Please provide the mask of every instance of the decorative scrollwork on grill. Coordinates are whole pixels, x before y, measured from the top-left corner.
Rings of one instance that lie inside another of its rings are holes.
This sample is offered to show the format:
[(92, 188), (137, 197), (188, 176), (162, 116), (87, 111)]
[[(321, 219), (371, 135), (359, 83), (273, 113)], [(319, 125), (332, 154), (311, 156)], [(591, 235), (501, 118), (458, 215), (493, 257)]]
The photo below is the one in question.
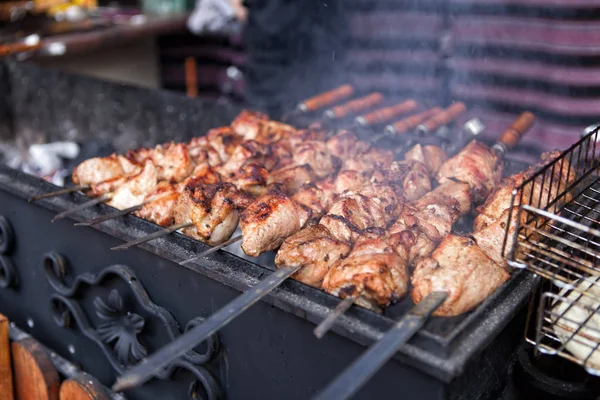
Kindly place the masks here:
[(10, 224), (7, 218), (0, 215), (0, 254), (7, 254), (11, 249), (13, 245), (14, 241), (14, 233)]
[(14, 242), (14, 233), (11, 225), (7, 218), (0, 215), (0, 288), (5, 289), (11, 287), (17, 287), (18, 283), (18, 276), (14, 265), (11, 259), (7, 257), (13, 246)]
[[(68, 273), (67, 263), (58, 253), (50, 252), (44, 258), (44, 267), (48, 281), (55, 292), (50, 298), (51, 312), (56, 323), (63, 328), (78, 327), (83, 334), (99, 346), (114, 369), (121, 374), (130, 366), (138, 362), (146, 356), (149, 350), (144, 340), (145, 326), (149, 317), (159, 320), (164, 327), (171, 341), (181, 334), (178, 324), (170, 312), (152, 302), (132, 269), (124, 265), (113, 265), (103, 269), (99, 274), (84, 273), (75, 277), (70, 286), (65, 283), (65, 277)], [(209, 370), (203, 366), (213, 360), (218, 351), (218, 337), (214, 334), (204, 344), (203, 350), (191, 350), (180, 357), (156, 376), (161, 379), (168, 379), (178, 370), (187, 370), (195, 377), (189, 388), (190, 399), (198, 399), (217, 400), (222, 398), (221, 389)], [(93, 301), (94, 313), (103, 322), (95, 326), (90, 320), (87, 313), (79, 303), (80, 294), (85, 286), (104, 287), (99, 285), (109, 277), (118, 277), (127, 284), (137, 304), (148, 315), (144, 317), (134, 312), (130, 297), (125, 296), (115, 288), (111, 289), (106, 297), (96, 296)], [(187, 323), (187, 330), (202, 320), (197, 318)]]

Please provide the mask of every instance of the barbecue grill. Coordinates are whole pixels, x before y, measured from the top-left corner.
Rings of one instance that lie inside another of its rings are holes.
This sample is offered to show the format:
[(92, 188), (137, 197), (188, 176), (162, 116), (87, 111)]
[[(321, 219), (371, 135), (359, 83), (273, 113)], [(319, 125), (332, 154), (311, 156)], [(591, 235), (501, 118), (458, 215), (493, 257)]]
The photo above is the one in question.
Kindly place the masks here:
[[(557, 355), (583, 366), (587, 372), (593, 375), (600, 375), (600, 369), (598, 348), (600, 344), (600, 328), (597, 324), (600, 295), (600, 268), (599, 264), (600, 250), (600, 224), (598, 217), (600, 213), (600, 180), (598, 158), (600, 150), (599, 140), (599, 129), (595, 128), (561, 156), (522, 184), (513, 195), (513, 205), (519, 205), (513, 237), (507, 236), (504, 243), (510, 266), (529, 270), (546, 280), (540, 287), (540, 299), (532, 298), (529, 319), (534, 326), (527, 330), (526, 340), (534, 345), (538, 351), (545, 354)], [(568, 162), (575, 167), (578, 173), (576, 178), (556, 183), (561, 190), (554, 194), (548, 194), (548, 204), (544, 207), (534, 203), (526, 195), (536, 182), (545, 181), (554, 171), (563, 167)], [(516, 242), (512, 249), (508, 251), (510, 241)]]
[[(158, 226), (132, 216), (104, 222), (91, 229), (76, 228), (69, 219), (50, 224), (51, 217), (88, 199), (79, 193), (27, 203), (29, 197), (57, 189), (46, 182), (5, 167), (0, 167), (1, 243), (0, 301), (3, 313), (50, 348), (79, 365), (108, 386), (128, 367), (161, 347), (271, 272), (272, 264), (259, 265), (225, 251), (216, 253), (202, 263), (183, 266), (176, 264), (209, 247), (177, 233), (124, 252), (107, 252), (110, 247), (158, 230)], [(307, 398), (323, 387), (413, 305), (409, 297), (379, 314), (355, 306), (332, 328), (335, 333), (316, 341), (311, 329), (334, 309), (340, 300), (290, 279), (203, 345), (180, 358), (154, 380), (127, 394), (131, 399), (182, 398), (187, 392), (207, 398)], [(530, 294), (534, 277), (520, 271), (474, 311), (454, 318), (433, 318), (359, 393), (358, 398), (385, 396), (398, 390), (419, 398), (491, 398), (503, 388), (508, 362), (514, 353), (524, 321), (523, 305)], [(12, 98), (29, 99), (31, 109), (45, 106), (39, 92), (59, 84), (64, 97), (80, 98), (91, 87), (103, 93), (108, 104), (125, 97), (146, 111), (152, 111), (158, 120), (169, 121), (173, 99), (177, 106), (192, 111), (196, 103), (167, 94), (117, 86), (83, 78), (48, 72), (29, 65), (4, 64), (1, 83), (11, 83)], [(62, 117), (61, 124), (72, 123), (94, 135), (99, 126), (143, 133), (147, 122), (140, 118), (132, 118), (125, 109), (102, 116), (73, 101), (53, 104), (40, 119), (49, 126)], [(208, 125), (217, 126), (229, 123), (234, 112), (229, 108), (215, 109)], [(72, 220), (84, 221), (112, 210), (101, 205), (73, 215)], [(20, 110), (1, 110), (12, 117), (11, 130), (31, 126)], [(177, 130), (178, 137), (189, 137), (201, 131), (188, 121)], [(508, 174), (524, 169), (523, 164), (507, 160)], [(16, 83), (26, 78), (31, 82), (23, 87)], [(168, 137), (154, 137), (157, 143)], [(119, 337), (117, 343), (107, 337)]]

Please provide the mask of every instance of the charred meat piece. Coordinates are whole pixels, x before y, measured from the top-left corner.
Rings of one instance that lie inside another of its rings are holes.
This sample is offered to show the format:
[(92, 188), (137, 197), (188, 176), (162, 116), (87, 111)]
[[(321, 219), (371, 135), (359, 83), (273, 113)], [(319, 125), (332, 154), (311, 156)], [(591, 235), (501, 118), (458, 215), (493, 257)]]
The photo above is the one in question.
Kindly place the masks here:
[(85, 186), (95, 185), (109, 180), (113, 180), (128, 175), (137, 174), (142, 170), (142, 166), (129, 160), (126, 157), (114, 155), (106, 157), (99, 157), (87, 159), (78, 165), (74, 170), (72, 174), (72, 179), (75, 184)]
[(503, 166), (503, 162), (498, 154), (485, 145), (474, 140), (469, 143), (464, 149), (455, 156), (444, 163), (440, 168), (437, 174), (437, 180), (441, 184), (451, 181), (458, 181), (466, 183), (471, 187), (474, 203), (480, 203), (485, 200), (499, 182), (502, 174)]
[(415, 210), (412, 214), (416, 219), (419, 227), (431, 240), (437, 243), (441, 241), (443, 237), (449, 234), (454, 224), (460, 216), (460, 205), (457, 200), (453, 198), (440, 193), (431, 192), (412, 204)]
[(263, 165), (256, 162), (250, 162), (243, 166), (239, 174), (238, 174), (230, 181), (235, 184), (238, 189), (254, 197), (257, 197), (266, 193), (269, 174), (267, 170)]
[(345, 159), (343, 158), (342, 170), (372, 171), (389, 167), (394, 160), (394, 156), (393, 152), (385, 149), (370, 148), (363, 153), (352, 158)]
[(273, 250), (279, 247), (287, 237), (300, 230), (310, 216), (310, 211), (293, 201), (279, 186), (275, 185), (268, 193), (260, 197), (250, 204), (241, 214), (240, 222), (243, 238), (241, 247), (246, 254), (256, 257), (266, 251)]
[(315, 175), (312, 169), (307, 163), (303, 165), (292, 165), (273, 171), (269, 174), (268, 183), (270, 185), (275, 184), (279, 184), (286, 193), (294, 193), (301, 189), (304, 185), (314, 181), (315, 179)]
[(343, 298), (350, 296), (358, 297), (355, 303), (367, 308), (376, 309), (387, 306), (392, 302), (402, 297), (407, 293), (409, 284), (409, 276), (406, 262), (384, 239), (361, 237), (354, 246), (350, 255), (334, 264), (325, 276), (322, 287), (327, 292)]
[(245, 141), (236, 147), (231, 156), (223, 165), (218, 168), (218, 172), (226, 179), (233, 178), (248, 162), (255, 161), (261, 163), (265, 155), (265, 150), (264, 146), (254, 141)]
[(309, 165), (317, 178), (323, 178), (334, 173), (340, 167), (340, 160), (336, 157), (330, 154), (325, 143), (317, 141), (305, 141), (294, 148), (293, 153), (294, 160), (297, 165)]
[(431, 190), (431, 181), (427, 170), (424, 164), (416, 161), (395, 161), (387, 168), (379, 170), (375, 170), (371, 179), (371, 182), (392, 184), (399, 187), (405, 199), (409, 201), (413, 201), (419, 198)]
[(238, 209), (239, 204), (245, 204), (247, 196), (242, 193), (232, 183), (223, 182), (214, 184), (195, 186), (191, 184), (186, 185), (176, 204), (174, 211), (174, 223), (192, 222), (194, 226), (185, 228), (182, 233), (214, 246), (228, 239), (233, 233), (237, 227), (239, 218)]
[(423, 146), (418, 144), (406, 152), (404, 159), (408, 161), (417, 161), (423, 163), (426, 167), (430, 175), (435, 175), (443, 163), (448, 159), (448, 155), (439, 147), (434, 145), (429, 145)]
[(455, 316), (469, 311), (478, 305), (509, 278), (509, 274), (489, 257), (485, 253), (472, 239), (465, 237), (448, 234), (429, 258), (421, 259), (418, 263), (411, 279), (413, 286), (412, 297), (416, 304), (434, 291), (445, 291), (450, 292), (448, 298), (436, 311), (434, 315), (445, 316)]
[(155, 190), (150, 193), (146, 198), (146, 201), (150, 200), (151, 202), (143, 205), (141, 209), (135, 212), (135, 215), (164, 227), (168, 227), (174, 223), (173, 215), (173, 211), (184, 185), (182, 184), (170, 184), (163, 181), (158, 184)]
[(366, 152), (370, 147), (365, 142), (361, 141), (352, 133), (348, 131), (342, 131), (329, 139), (326, 144), (329, 150), (330, 154), (342, 160), (353, 158)]
[(158, 180), (174, 183), (180, 182), (189, 177), (193, 169), (194, 164), (187, 151), (186, 146), (182, 143), (171, 143), (166, 146), (158, 146), (154, 149), (150, 158), (158, 170)]
[(233, 121), (231, 124), (231, 128), (235, 131), (235, 133), (241, 136), (246, 140), (256, 140), (261, 133), (263, 124), (264, 122), (268, 121), (268, 116), (262, 113), (243, 110)]
[(298, 280), (311, 286), (320, 287), (324, 277), (331, 266), (350, 252), (351, 248), (349, 244), (334, 239), (326, 228), (319, 224), (305, 228), (290, 236), (284, 241), (275, 258), (275, 262), (278, 267), (287, 266), (303, 266), (293, 277)]
[(512, 223), (508, 224), (510, 211), (508, 206), (503, 212), (495, 221), (488, 223), (481, 229), (474, 231), (472, 236), (481, 249), (500, 266), (505, 266), (505, 261), (502, 252), (503, 244), (508, 230), (507, 250), (513, 247), (514, 232), (516, 227), (515, 223), (519, 213), (518, 207), (513, 207), (512, 218)]
[(382, 228), (386, 227), (387, 218), (385, 210), (380, 202), (359, 193), (351, 193), (342, 196), (336, 201), (327, 214), (321, 219), (320, 224), (326, 227), (337, 240), (348, 242), (354, 242), (360, 235), (363, 230), (374, 227)]
[(139, 174), (129, 177), (117, 188), (112, 192), (111, 197), (107, 204), (118, 209), (125, 209), (142, 203), (145, 197), (156, 188), (158, 181), (158, 175), (157, 170), (154, 165), (149, 159), (144, 164), (144, 168)]

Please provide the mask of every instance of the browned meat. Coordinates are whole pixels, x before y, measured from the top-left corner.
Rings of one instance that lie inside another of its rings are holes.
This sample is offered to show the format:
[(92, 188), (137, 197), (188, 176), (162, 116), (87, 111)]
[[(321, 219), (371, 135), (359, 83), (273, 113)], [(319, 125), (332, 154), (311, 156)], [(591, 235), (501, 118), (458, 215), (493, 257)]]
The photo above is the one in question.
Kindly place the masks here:
[(446, 196), (440, 193), (434, 191), (429, 193), (417, 201), (412, 204), (415, 210), (412, 214), (416, 219), (419, 227), (431, 240), (437, 243), (445, 236), (449, 234), (454, 224), (460, 216), (460, 205), (458, 201), (451, 197)]
[(221, 178), (219, 174), (209, 165), (205, 163), (196, 166), (193, 171), (190, 177), (185, 180), (185, 185), (197, 186), (201, 184), (211, 184), (220, 182)]
[(287, 237), (300, 230), (310, 216), (310, 211), (304, 208), (292, 200), (279, 186), (275, 185), (268, 193), (258, 198), (242, 212), (240, 222), (243, 238), (241, 247), (246, 254), (256, 257), (266, 251), (273, 250), (279, 247)]
[(268, 116), (262, 113), (243, 110), (233, 121), (231, 124), (231, 128), (235, 131), (235, 133), (241, 136), (246, 140), (254, 140), (258, 138), (261, 133), (263, 123), (268, 121)]
[(218, 168), (218, 172), (226, 179), (233, 178), (248, 162), (253, 161), (261, 162), (265, 155), (265, 151), (264, 146), (254, 141), (245, 141), (236, 147), (231, 156), (223, 165)]
[(448, 155), (439, 147), (434, 145), (430, 145), (422, 146), (418, 144), (405, 153), (405, 160), (416, 161), (423, 163), (426, 167), (429, 174), (431, 175), (435, 175), (443, 163), (448, 159)]
[(235, 149), (242, 141), (242, 137), (236, 134), (236, 132), (230, 127), (221, 127), (209, 130), (205, 136), (207, 143), (206, 147), (210, 147), (216, 151), (219, 157), (223, 162), (227, 161)]
[(158, 180), (157, 170), (154, 165), (149, 159), (144, 164), (144, 168), (139, 174), (129, 177), (117, 188), (112, 192), (111, 197), (107, 204), (118, 209), (125, 209), (142, 203), (145, 197), (154, 190), (157, 184)]
[(337, 240), (348, 242), (354, 242), (360, 235), (363, 230), (373, 227), (382, 228), (386, 228), (386, 214), (384, 208), (380, 203), (359, 193), (350, 193), (340, 197), (329, 210), (328, 214), (321, 219), (320, 223), (326, 227)]
[(449, 181), (435, 188), (430, 195), (434, 196), (439, 195), (449, 197), (456, 200), (458, 204), (460, 215), (464, 215), (468, 214), (471, 210), (472, 206), (471, 194), (471, 190), (468, 184), (460, 182), (455, 182)]
[(444, 163), (440, 168), (437, 174), (437, 179), (440, 184), (450, 181), (458, 181), (466, 183), (471, 187), (474, 202), (479, 203), (485, 200), (499, 182), (502, 174), (503, 167), (503, 163), (500, 157), (492, 150), (485, 145), (474, 140), (467, 145), (464, 149), (455, 156)]
[(509, 274), (489, 257), (485, 253), (472, 239), (465, 237), (448, 234), (429, 258), (420, 259), (411, 279), (413, 286), (412, 297), (416, 304), (434, 291), (449, 291), (449, 298), (436, 310), (435, 315), (446, 316), (455, 316), (471, 310), (487, 298), (497, 288), (509, 278)]
[(423, 163), (414, 161), (403, 161), (399, 162), (393, 162), (387, 170), (386, 168), (387, 181), (391, 183), (400, 185), (404, 198), (409, 201), (414, 201), (421, 197), (431, 190), (431, 183), (428, 171)]
[(502, 253), (502, 248), (506, 233), (508, 228), (509, 234), (507, 244), (507, 250), (513, 247), (513, 236), (515, 229), (515, 223), (518, 216), (518, 207), (513, 207), (513, 212), (511, 217), (512, 221), (510, 225), (508, 224), (509, 214), (509, 206), (495, 221), (488, 223), (481, 229), (475, 231), (472, 235), (476, 242), (483, 251), (499, 265), (504, 266), (505, 264)]
[(230, 238), (237, 226), (239, 218), (238, 211), (238, 204), (243, 201), (245, 196), (241, 194), (233, 184), (224, 182), (214, 184), (194, 186), (190, 184), (186, 185), (174, 209), (174, 223), (192, 222), (194, 226), (183, 229), (183, 233), (196, 239), (212, 245), (216, 245)]
[(293, 165), (277, 170), (273, 171), (269, 174), (268, 185), (279, 184), (284, 189), (286, 193), (294, 193), (301, 189), (303, 185), (307, 184), (315, 180), (315, 175), (312, 169), (309, 165), (306, 164), (302, 165)]
[(420, 227), (418, 219), (414, 215), (418, 210), (411, 205), (405, 205), (403, 211), (398, 219), (389, 229), (389, 235), (397, 237), (396, 242), (396, 246), (403, 246), (397, 247), (396, 252), (401, 253), (405, 247), (408, 248), (407, 257), (408, 265), (413, 266), (417, 260), (423, 257), (429, 256), (435, 248), (437, 243), (427, 236)]
[(238, 189), (255, 197), (257, 197), (267, 192), (267, 184), (269, 175), (267, 170), (263, 165), (256, 162), (250, 162), (242, 167), (240, 172), (232, 181)]
[(340, 167), (340, 160), (336, 157), (330, 154), (325, 143), (317, 141), (305, 141), (294, 148), (293, 153), (294, 160), (297, 165), (309, 165), (314, 172), (317, 178), (323, 178), (334, 173)]
[(333, 238), (328, 230), (324, 226), (317, 224), (303, 229), (287, 238), (283, 243), (276, 256), (275, 262), (278, 267), (287, 266), (303, 266), (293, 277), (298, 280), (311, 286), (320, 287), (322, 281), (329, 268), (337, 261), (345, 256), (350, 252), (351, 248), (349, 244), (337, 240)]
[(290, 125), (275, 121), (271, 120), (267, 120), (269, 121), (263, 122), (261, 131), (259, 135), (255, 140), (260, 143), (265, 144), (273, 143), (280, 140), (285, 139), (289, 139), (299, 136), (298, 132), (295, 128)]
[(158, 175), (158, 180), (163, 181), (167, 181), (173, 183), (180, 182), (185, 179), (191, 174), (194, 165), (192, 160), (187, 151), (186, 146), (182, 143), (172, 143), (164, 147), (159, 145), (153, 151), (150, 158), (156, 167)]
[(352, 158), (342, 158), (342, 170), (372, 171), (389, 167), (393, 161), (394, 156), (393, 152), (385, 149), (370, 148), (370, 149)]
[(384, 307), (407, 294), (409, 283), (409, 277), (406, 262), (388, 243), (381, 239), (361, 237), (356, 243), (349, 256), (333, 265), (325, 276), (322, 287), (327, 292), (343, 298), (350, 296), (358, 297), (355, 303), (368, 308), (375, 308)]
[(84, 186), (95, 185), (105, 181), (117, 179), (125, 175), (130, 175), (139, 173), (142, 169), (141, 165), (135, 163), (122, 156), (113, 155), (106, 157), (99, 157), (87, 159), (78, 165), (74, 170), (72, 174), (72, 179), (75, 184)]
[(135, 212), (135, 215), (139, 217), (150, 221), (162, 226), (167, 227), (173, 224), (173, 210), (176, 204), (184, 185), (180, 184), (173, 185), (164, 181), (159, 183), (154, 191), (153, 191), (146, 197), (146, 201), (150, 200), (151, 202), (143, 205), (141, 209)]
[(358, 155), (368, 151), (368, 146), (365, 142), (359, 141), (356, 135), (348, 131), (341, 131), (327, 141), (327, 147), (332, 155), (342, 160), (354, 158)]

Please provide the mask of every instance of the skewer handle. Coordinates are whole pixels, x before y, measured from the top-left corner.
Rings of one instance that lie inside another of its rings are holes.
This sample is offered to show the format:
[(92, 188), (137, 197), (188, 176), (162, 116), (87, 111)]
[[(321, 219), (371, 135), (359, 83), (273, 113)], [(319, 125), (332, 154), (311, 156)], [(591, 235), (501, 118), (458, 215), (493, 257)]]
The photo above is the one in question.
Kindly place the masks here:
[(328, 119), (340, 119), (345, 117), (351, 114), (360, 112), (366, 110), (379, 104), (383, 101), (383, 94), (376, 92), (363, 97), (353, 100), (332, 108), (324, 112), (324, 117)]
[(420, 125), (419, 124), (418, 130), (424, 133), (432, 132), (456, 119), (458, 116), (466, 111), (466, 105), (462, 102), (456, 102), (441, 112), (436, 114), (432, 117), (427, 120)]
[(355, 121), (358, 125), (365, 127), (382, 123), (392, 120), (404, 114), (412, 111), (417, 108), (417, 104), (415, 100), (410, 99), (401, 103), (374, 111), (356, 118)]
[(526, 111), (521, 114), (513, 123), (510, 127), (505, 130), (498, 141), (498, 142), (504, 146), (505, 150), (510, 150), (516, 147), (516, 146), (525, 133), (532, 127), (536, 119), (535, 115), (530, 112)]
[(310, 98), (304, 101), (297, 106), (297, 109), (302, 112), (312, 112), (330, 105), (346, 98), (350, 97), (354, 93), (354, 89), (351, 85), (347, 84), (318, 95)]
[(152, 355), (142, 363), (138, 364), (127, 371), (113, 386), (113, 390), (118, 392), (141, 385), (174, 360), (200, 343), (214, 333), (221, 329), (236, 317), (269, 293), (301, 268), (299, 265), (295, 267), (284, 267), (279, 269), (242, 294), (201, 323), (175, 339)]
[(431, 117), (443, 111), (443, 109), (439, 107), (435, 107), (421, 113), (413, 115), (389, 125), (385, 128), (384, 132), (389, 135), (395, 135), (405, 133), (417, 127), (421, 123)]
[(356, 360), (326, 388), (317, 395), (313, 400), (348, 399), (360, 389), (398, 350), (401, 346), (408, 342), (412, 337), (424, 324), (433, 313), (445, 300), (448, 296), (448, 292), (433, 292), (415, 306), (378, 341)]

